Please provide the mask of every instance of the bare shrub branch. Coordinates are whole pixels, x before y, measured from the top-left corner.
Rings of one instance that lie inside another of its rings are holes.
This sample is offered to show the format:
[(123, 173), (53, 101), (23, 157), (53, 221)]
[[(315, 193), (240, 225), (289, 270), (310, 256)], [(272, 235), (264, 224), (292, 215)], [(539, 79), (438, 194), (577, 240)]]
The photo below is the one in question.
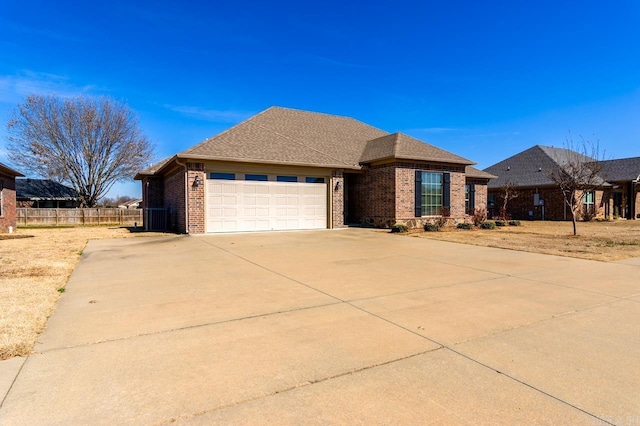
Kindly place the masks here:
[(554, 159), (559, 166), (552, 170), (549, 176), (562, 192), (565, 203), (571, 213), (573, 226), (573, 234), (577, 235), (576, 219), (582, 215), (580, 210), (584, 196), (588, 193), (604, 186), (606, 183), (601, 176), (602, 164), (598, 141), (588, 141), (583, 138), (576, 144), (570, 136), (566, 139), (565, 148), (559, 152)]

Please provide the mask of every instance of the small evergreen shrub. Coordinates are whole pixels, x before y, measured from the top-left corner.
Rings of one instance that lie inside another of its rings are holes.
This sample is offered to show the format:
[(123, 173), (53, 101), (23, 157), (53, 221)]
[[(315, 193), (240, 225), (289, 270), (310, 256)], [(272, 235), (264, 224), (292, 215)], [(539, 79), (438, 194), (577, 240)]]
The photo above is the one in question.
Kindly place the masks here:
[(436, 223), (425, 223), (424, 228), (425, 231), (430, 232), (436, 232), (440, 230), (440, 226)]
[(495, 229), (496, 227), (496, 222), (490, 221), (485, 221), (481, 223), (480, 228), (485, 229)]
[(507, 222), (504, 220), (496, 220), (495, 223), (496, 226), (502, 227), (507, 225)]
[(522, 223), (518, 220), (510, 220), (509, 223), (510, 226), (520, 226), (521, 224)]
[(407, 225), (400, 223), (395, 223), (391, 228), (391, 232), (396, 233), (405, 233), (409, 231), (409, 227)]
[(457, 229), (471, 230), (472, 228), (472, 224), (467, 222), (461, 222), (463, 223), (458, 223), (456, 226)]

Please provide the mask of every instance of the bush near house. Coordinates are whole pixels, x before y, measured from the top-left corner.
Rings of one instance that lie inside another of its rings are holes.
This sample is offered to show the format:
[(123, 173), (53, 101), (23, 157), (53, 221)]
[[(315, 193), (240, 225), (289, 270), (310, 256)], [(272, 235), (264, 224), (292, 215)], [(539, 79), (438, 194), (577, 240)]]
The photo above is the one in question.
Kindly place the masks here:
[(471, 230), (473, 226), (471, 223), (465, 222), (461, 222), (463, 223), (458, 223), (456, 226), (457, 229), (470, 230)]
[(435, 232), (440, 231), (440, 226), (436, 223), (426, 223), (424, 226), (424, 230), (428, 232)]
[(496, 227), (496, 222), (492, 221), (485, 221), (481, 223), (480, 228), (483, 229), (495, 229)]
[(395, 223), (391, 228), (391, 232), (396, 233), (405, 233), (409, 231), (409, 227), (407, 225), (400, 223)]

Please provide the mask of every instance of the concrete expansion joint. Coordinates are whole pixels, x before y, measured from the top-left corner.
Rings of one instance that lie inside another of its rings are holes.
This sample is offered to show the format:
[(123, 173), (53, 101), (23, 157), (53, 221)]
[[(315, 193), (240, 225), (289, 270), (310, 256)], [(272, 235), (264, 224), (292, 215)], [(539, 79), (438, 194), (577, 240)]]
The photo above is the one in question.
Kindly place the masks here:
[(345, 303), (340, 301), (316, 305), (296, 308), (252, 315), (220, 321), (197, 324), (163, 330), (120, 337), (111, 339), (105, 339), (77, 345), (64, 346), (52, 348), (45, 351), (35, 351), (31, 354), (43, 354), (62, 350), (79, 348), (119, 341), (123, 341), (140, 337), (158, 335), (186, 330), (218, 325), (259, 318), (264, 318), (282, 314), (290, 313), (337, 305)]
[(615, 424), (581, 408), (565, 400), (551, 394), (541, 389), (518, 378), (489, 365), (472, 357), (462, 353), (450, 347), (444, 347), (454, 354), (464, 358), (496, 373), (520, 384), (544, 395), (583, 413), (605, 424), (613, 425)]
[(163, 425), (194, 418), (217, 411), (228, 408), (259, 400), (305, 387), (343, 377), (360, 373), (366, 371), (406, 360), (419, 356), (438, 351), (445, 347), (442, 346), (435, 348), (415, 353), (405, 356), (381, 362), (358, 368), (353, 368), (340, 373), (302, 382), (295, 385), (290, 386), (250, 398), (219, 406), (206, 410), (202, 410), (195, 413), (191, 413), (176, 417), (157, 423), (159, 425)]

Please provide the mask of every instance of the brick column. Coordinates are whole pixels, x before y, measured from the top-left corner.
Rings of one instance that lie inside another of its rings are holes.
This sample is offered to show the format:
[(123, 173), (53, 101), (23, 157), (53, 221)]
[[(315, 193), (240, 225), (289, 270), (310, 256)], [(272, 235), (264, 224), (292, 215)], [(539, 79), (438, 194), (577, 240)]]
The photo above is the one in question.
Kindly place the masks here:
[(332, 205), (332, 221), (330, 227), (333, 228), (338, 228), (345, 227), (344, 208), (344, 179), (342, 171), (334, 171), (331, 179), (329, 188)]
[(188, 213), (189, 217), (188, 232), (192, 234), (201, 234), (205, 233), (205, 205), (206, 183), (206, 176), (203, 163), (187, 163), (188, 175)]

